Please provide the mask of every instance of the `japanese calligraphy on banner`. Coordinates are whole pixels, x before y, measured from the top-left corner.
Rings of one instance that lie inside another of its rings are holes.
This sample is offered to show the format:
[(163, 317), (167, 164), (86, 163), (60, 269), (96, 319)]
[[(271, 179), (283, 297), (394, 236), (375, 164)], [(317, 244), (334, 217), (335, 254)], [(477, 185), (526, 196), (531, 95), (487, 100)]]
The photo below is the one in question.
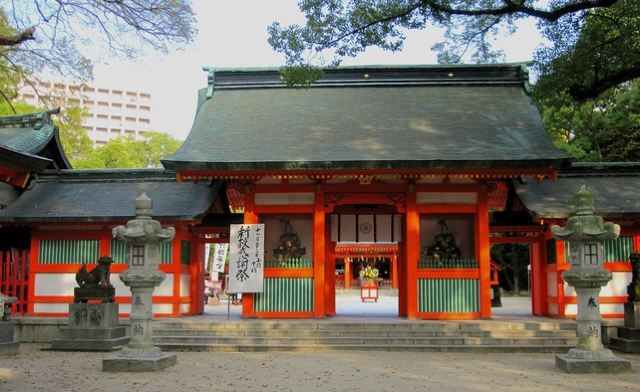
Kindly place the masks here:
[(212, 272), (224, 272), (226, 257), (229, 246), (229, 244), (224, 243), (215, 244), (214, 251)]
[(241, 225), (230, 225), (230, 243), (229, 292), (234, 293), (251, 293), (263, 291), (264, 255), (264, 224), (243, 224)]

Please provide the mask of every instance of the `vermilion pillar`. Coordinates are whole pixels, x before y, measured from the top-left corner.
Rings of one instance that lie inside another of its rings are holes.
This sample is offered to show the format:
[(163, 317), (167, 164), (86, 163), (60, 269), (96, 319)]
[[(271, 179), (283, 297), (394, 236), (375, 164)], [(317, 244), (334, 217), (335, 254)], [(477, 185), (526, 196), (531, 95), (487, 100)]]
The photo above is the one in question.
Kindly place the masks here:
[(531, 285), (532, 307), (532, 314), (542, 316), (547, 315), (548, 311), (547, 306), (547, 287), (545, 253), (546, 253), (544, 237), (540, 236), (535, 242), (531, 243)]
[[(258, 224), (258, 216), (255, 212), (255, 198), (253, 189), (250, 185), (245, 191), (244, 196), (244, 224)], [(244, 318), (255, 317), (253, 305), (254, 300), (253, 293), (242, 293), (242, 314)]]
[(562, 272), (570, 268), (569, 264), (567, 263), (565, 249), (566, 243), (563, 241), (555, 240), (556, 248), (556, 285), (558, 316), (561, 317), (565, 317), (565, 303), (564, 286), (564, 282), (561, 276)]
[(397, 255), (393, 255), (391, 258), (391, 269), (390, 271), (392, 288), (398, 288), (398, 270), (397, 265), (398, 259)]
[(490, 264), (489, 224), (489, 219), (487, 199), (487, 191), (486, 186), (483, 186), (478, 194), (477, 215), (476, 223), (477, 231), (476, 229), (478, 244), (478, 260), (480, 276), (480, 317), (485, 318), (491, 317), (491, 287)]
[(418, 300), (417, 288), (418, 284), (417, 280), (418, 264), (420, 245), (420, 239), (419, 214), (417, 210), (415, 184), (410, 184), (407, 195), (406, 222), (405, 258), (406, 262), (404, 268), (405, 290), (406, 296), (403, 301), (406, 301), (406, 318), (417, 318)]
[(330, 237), (330, 225), (325, 225), (325, 239), (327, 239), (325, 247), (325, 271), (326, 281), (324, 286), (325, 300), (325, 314), (328, 316), (333, 316), (336, 314), (335, 305), (335, 287), (336, 283), (335, 264), (335, 258), (333, 250), (335, 247), (335, 243), (329, 241)]
[(314, 279), (314, 317), (322, 317), (326, 316), (325, 301), (325, 241), (326, 239), (324, 201), (324, 195), (321, 184), (316, 186), (315, 198), (313, 218), (313, 263), (314, 269), (313, 273)]
[(352, 274), (351, 269), (351, 263), (347, 256), (344, 259), (344, 288), (346, 289), (350, 289), (351, 285), (351, 278)]

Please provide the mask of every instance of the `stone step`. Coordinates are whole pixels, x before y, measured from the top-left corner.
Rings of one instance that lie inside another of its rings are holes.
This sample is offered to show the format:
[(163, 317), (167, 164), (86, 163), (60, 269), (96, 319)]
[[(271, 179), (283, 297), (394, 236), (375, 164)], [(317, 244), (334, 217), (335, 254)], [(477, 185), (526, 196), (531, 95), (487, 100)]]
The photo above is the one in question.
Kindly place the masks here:
[(566, 352), (575, 345), (451, 345), (356, 345), (291, 345), (283, 344), (279, 345), (269, 344), (239, 345), (223, 344), (206, 344), (194, 345), (182, 343), (158, 343), (157, 345), (164, 351), (197, 351), (220, 352), (258, 352), (281, 351), (308, 351), (312, 352), (341, 350), (350, 351), (412, 351), (435, 352), (466, 352), (489, 353), (559, 353)]
[(630, 353), (640, 353), (640, 340), (635, 339), (631, 339), (619, 337), (611, 337), (609, 346), (614, 349), (621, 352)]
[(163, 328), (154, 326), (154, 336), (170, 336), (179, 335), (202, 336), (241, 336), (272, 337), (285, 336), (298, 337), (321, 336), (325, 337), (340, 336), (375, 337), (381, 336), (392, 337), (427, 337), (450, 336), (491, 337), (575, 337), (575, 330), (497, 330), (493, 331), (483, 330), (364, 330), (331, 330), (327, 329), (285, 330), (255, 329), (236, 330), (222, 329), (215, 330), (201, 329)]
[(295, 322), (290, 323), (278, 322), (213, 323), (195, 322), (179, 322), (164, 321), (155, 323), (154, 328), (181, 329), (232, 330), (253, 330), (257, 329), (266, 330), (307, 330), (311, 329), (326, 330), (392, 330), (485, 330), (489, 331), (502, 330), (536, 330), (540, 331), (567, 330), (576, 330), (575, 323), (564, 323), (548, 322), (532, 323), (498, 322), (477, 323), (447, 322), (397, 323), (330, 323), (308, 322)]
[(479, 338), (467, 337), (399, 338), (377, 337), (259, 337), (213, 337), (191, 336), (165, 336), (161, 337), (154, 337), (154, 343), (159, 344), (171, 343), (210, 344), (249, 345), (263, 344), (268, 345), (332, 345), (416, 345), (565, 345), (576, 341), (576, 339), (556, 338)]
[(640, 340), (640, 328), (619, 327), (617, 331), (618, 337), (626, 339), (635, 340)]

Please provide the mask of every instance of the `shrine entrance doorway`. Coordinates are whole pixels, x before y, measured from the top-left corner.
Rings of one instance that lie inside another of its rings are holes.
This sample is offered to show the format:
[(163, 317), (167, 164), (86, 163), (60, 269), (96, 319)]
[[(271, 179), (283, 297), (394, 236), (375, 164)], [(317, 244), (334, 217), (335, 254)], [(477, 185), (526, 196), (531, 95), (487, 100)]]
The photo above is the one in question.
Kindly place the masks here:
[(358, 242), (340, 242), (335, 244), (332, 260), (335, 264), (335, 307), (337, 316), (395, 317), (399, 315), (398, 308), (398, 275), (399, 247), (397, 242)]

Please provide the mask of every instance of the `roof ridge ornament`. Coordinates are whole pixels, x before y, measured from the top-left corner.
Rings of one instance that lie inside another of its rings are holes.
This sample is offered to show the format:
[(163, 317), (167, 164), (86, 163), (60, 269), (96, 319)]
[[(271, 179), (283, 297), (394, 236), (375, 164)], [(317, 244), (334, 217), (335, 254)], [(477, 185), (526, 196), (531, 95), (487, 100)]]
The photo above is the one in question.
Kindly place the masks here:
[(207, 72), (208, 87), (206, 93), (206, 99), (211, 99), (213, 95), (215, 79), (215, 67), (205, 66), (203, 66), (202, 69), (203, 71)]

